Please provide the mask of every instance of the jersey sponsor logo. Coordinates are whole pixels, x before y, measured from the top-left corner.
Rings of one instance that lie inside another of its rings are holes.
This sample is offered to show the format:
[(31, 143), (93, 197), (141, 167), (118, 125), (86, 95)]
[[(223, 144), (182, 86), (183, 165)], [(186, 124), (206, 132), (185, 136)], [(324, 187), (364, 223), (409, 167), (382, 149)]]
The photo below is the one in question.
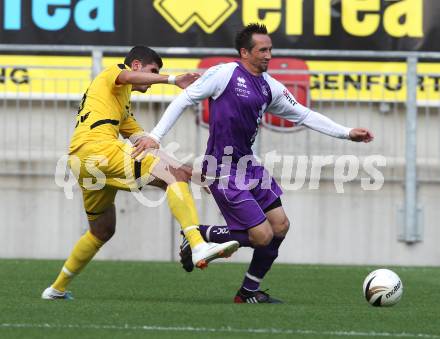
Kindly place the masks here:
[(237, 85), (238, 87), (247, 88), (246, 81), (243, 77), (237, 77)]
[(235, 87), (237, 88), (234, 88), (237, 96), (248, 98), (251, 93), (250, 91), (246, 89), (239, 88)]
[(237, 8), (237, 2), (234, 0), (212, 0), (208, 1), (204, 0), (156, 0), (152, 3), (154, 7), (163, 17), (178, 33), (182, 33), (188, 30), (194, 23), (201, 27), (208, 34), (212, 33), (228, 19), (230, 15), (234, 13)]
[(252, 92), (247, 89), (246, 80), (244, 77), (238, 76), (237, 77), (236, 87), (234, 89), (237, 96), (242, 97), (248, 98), (251, 93)]
[(295, 106), (297, 103), (291, 96), (288, 90), (284, 88), (283, 93), (284, 96), (292, 106)]

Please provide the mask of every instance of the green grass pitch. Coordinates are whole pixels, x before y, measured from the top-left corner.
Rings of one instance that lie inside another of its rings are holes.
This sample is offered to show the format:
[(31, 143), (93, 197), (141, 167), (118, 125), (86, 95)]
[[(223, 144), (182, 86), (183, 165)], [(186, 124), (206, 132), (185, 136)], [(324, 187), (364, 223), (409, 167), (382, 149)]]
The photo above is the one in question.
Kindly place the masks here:
[(362, 293), (362, 282), (367, 274), (378, 267), (323, 266), (311, 265), (275, 265), (265, 280), (262, 288), (270, 288), (269, 292), (285, 301), (282, 305), (233, 304), (232, 299), (240, 284), (247, 265), (241, 264), (213, 263), (206, 271), (185, 273), (177, 263), (139, 262), (92, 262), (86, 269), (70, 286), (75, 297), (74, 301), (45, 301), (40, 299), (40, 293), (52, 280), (62, 265), (62, 261), (18, 260), (0, 260), (0, 338), (212, 338), (413, 338), (440, 339), (440, 268), (412, 268), (396, 267), (392, 268), (402, 279), (404, 286), (403, 298), (396, 306), (389, 308), (378, 308), (370, 306), (364, 299)]

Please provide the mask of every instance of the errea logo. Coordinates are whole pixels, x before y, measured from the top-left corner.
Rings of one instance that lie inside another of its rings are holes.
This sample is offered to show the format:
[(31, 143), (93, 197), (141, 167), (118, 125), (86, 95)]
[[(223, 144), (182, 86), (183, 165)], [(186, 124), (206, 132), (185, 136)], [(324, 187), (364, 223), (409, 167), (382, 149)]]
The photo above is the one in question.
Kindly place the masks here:
[(237, 4), (236, 0), (154, 0), (153, 6), (175, 30), (180, 33), (184, 33), (191, 26), (196, 23), (208, 34), (212, 33), (229, 18), (229, 17), (237, 8)]
[(252, 92), (247, 89), (246, 80), (246, 79), (240, 76), (239, 75), (236, 79), (237, 81), (235, 89), (234, 89), (237, 96), (242, 97), (248, 98), (251, 93)]
[(246, 81), (243, 77), (237, 77), (237, 85), (238, 87), (247, 88)]

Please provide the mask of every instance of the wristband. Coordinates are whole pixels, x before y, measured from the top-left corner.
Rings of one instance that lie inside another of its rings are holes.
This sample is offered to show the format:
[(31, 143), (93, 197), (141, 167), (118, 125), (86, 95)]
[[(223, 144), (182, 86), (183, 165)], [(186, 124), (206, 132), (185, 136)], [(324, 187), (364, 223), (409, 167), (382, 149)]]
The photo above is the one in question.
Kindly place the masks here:
[(168, 78), (168, 84), (170, 84), (175, 85), (176, 83), (176, 76), (174, 75), (169, 75)]

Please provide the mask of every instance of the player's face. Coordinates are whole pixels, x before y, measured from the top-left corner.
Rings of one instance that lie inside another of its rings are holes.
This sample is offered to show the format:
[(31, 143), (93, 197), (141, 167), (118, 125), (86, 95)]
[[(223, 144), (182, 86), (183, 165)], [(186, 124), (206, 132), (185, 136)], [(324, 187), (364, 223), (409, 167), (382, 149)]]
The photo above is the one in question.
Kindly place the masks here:
[[(142, 65), (140, 62), (139, 65), (135, 68), (137, 69), (133, 68), (134, 71), (138, 71), (146, 73), (154, 73), (158, 74), (160, 69), (158, 65), (157, 64), (153, 62), (153, 63), (145, 65)], [(152, 86), (150, 85), (136, 85), (136, 87), (133, 86), (133, 90), (138, 91), (144, 93)]]
[(254, 34), (253, 37), (254, 46), (250, 51), (244, 50), (245, 51), (242, 55), (242, 57), (251, 69), (252, 73), (259, 74), (267, 71), (269, 63), (272, 57), (272, 43), (271, 39), (268, 35), (264, 34)]

